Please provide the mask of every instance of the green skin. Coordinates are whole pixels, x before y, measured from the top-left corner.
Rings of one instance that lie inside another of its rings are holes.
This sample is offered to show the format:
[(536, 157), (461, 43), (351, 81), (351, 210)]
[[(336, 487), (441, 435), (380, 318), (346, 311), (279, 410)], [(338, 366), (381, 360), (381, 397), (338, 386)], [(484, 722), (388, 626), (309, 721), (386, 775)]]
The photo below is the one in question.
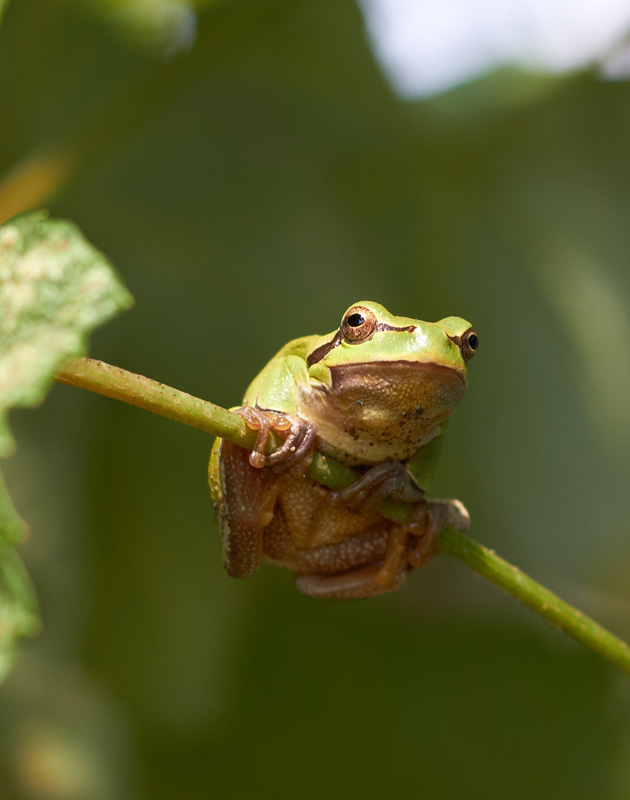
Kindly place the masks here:
[[(252, 382), (245, 395), (244, 405), (294, 414), (317, 425), (318, 433), (318, 450), (348, 464), (375, 464), (388, 459), (407, 460), (439, 433), (439, 426), (454, 410), (467, 386), (466, 361), (457, 342), (471, 327), (470, 323), (458, 317), (451, 317), (432, 323), (392, 315), (381, 305), (372, 301), (354, 304), (373, 311), (379, 325), (390, 329), (377, 330), (367, 341), (351, 342), (344, 340), (309, 367), (308, 357), (333, 340), (337, 332), (322, 336), (309, 336), (291, 341), (281, 349)], [(383, 433), (393, 426), (400, 426), (404, 419), (407, 436), (387, 436)], [(414, 420), (414, 411), (419, 404), (424, 410), (423, 421)], [(333, 375), (346, 375), (346, 381), (333, 380)]]
[[(344, 599), (369, 596), (398, 588), (411, 568), (425, 563), (430, 548), (410, 550), (423, 536), (400, 528), (376, 531), (371, 557), (360, 570), (359, 534), (363, 521), (368, 549), (371, 529), (379, 519), (369, 497), (407, 499), (417, 504), (419, 519), (432, 530), (425, 540), (433, 539), (445, 524), (467, 525), (467, 513), (456, 500), (431, 503), (422, 499), (436, 462), (443, 424), (466, 392), (468, 362), (478, 342), (467, 320), (452, 316), (435, 323), (394, 316), (378, 303), (360, 302), (346, 311), (339, 329), (325, 336), (309, 336), (291, 341), (276, 354), (246, 390), (243, 407), (248, 424), (261, 428), (260, 421), (273, 420), (272, 429), (280, 431), (288, 419), (299, 432), (295, 445), (265, 468), (265, 436), (246, 464), (238, 453), (240, 448), (215, 443), (210, 464), (210, 489), (219, 510), (227, 569), (234, 576), (250, 575), (264, 559), (298, 571), (297, 587), (306, 594)], [(295, 472), (313, 447), (319, 452), (365, 471), (362, 480), (336, 495), (332, 508), (322, 488), (305, 490)], [(293, 510), (303, 508), (318, 495), (311, 520), (323, 521), (317, 530), (309, 521), (287, 523)], [(280, 518), (268, 528), (275, 515), (275, 497), (284, 509)], [(325, 546), (331, 551), (330, 564), (322, 560)], [(347, 565), (332, 574), (347, 555)], [(295, 449), (302, 461), (290, 460)], [(355, 536), (358, 550), (351, 552)], [(383, 556), (384, 540), (390, 541)], [(300, 449), (300, 436), (307, 446)], [(292, 468), (283, 473), (283, 463)], [(343, 546), (346, 527), (350, 531)]]

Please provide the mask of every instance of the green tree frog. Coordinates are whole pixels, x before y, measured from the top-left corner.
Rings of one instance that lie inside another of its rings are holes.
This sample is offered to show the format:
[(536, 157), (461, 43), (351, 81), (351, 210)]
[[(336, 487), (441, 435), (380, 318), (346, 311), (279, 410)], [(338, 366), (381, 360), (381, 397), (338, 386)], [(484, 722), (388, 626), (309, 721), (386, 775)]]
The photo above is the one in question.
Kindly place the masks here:
[[(291, 341), (278, 352), (249, 386), (239, 410), (249, 427), (258, 431), (256, 446), (252, 452), (221, 439), (216, 440), (210, 460), (210, 486), (222, 534), (225, 566), (230, 576), (245, 577), (255, 572), (263, 560), (295, 571), (297, 589), (308, 596), (341, 599), (364, 598), (398, 589), (413, 568), (424, 565), (429, 559), (437, 537), (447, 524), (464, 531), (470, 522), (465, 507), (457, 500), (426, 500), (426, 477), (433, 463), (443, 424), (461, 400), (467, 387), (467, 363), (477, 349), (478, 339), (469, 322), (454, 316), (432, 323), (393, 315), (377, 302), (358, 302), (346, 311), (337, 330), (325, 336), (308, 336)], [(362, 477), (348, 488), (335, 492), (310, 480), (304, 475), (314, 450), (358, 469)], [(378, 514), (377, 506), (386, 497), (414, 503), (411, 521), (397, 524)], [(284, 440), (277, 450), (266, 457), (265, 450), (271, 430)]]

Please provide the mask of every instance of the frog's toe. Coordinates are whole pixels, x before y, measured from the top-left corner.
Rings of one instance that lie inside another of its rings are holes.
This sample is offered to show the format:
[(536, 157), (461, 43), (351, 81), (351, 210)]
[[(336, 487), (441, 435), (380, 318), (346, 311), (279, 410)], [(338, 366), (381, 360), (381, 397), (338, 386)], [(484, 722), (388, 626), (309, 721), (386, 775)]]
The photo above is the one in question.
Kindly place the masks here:
[[(287, 469), (303, 462), (312, 454), (312, 449), (316, 433), (316, 429), (314, 425), (296, 416), (259, 408), (246, 406), (238, 409), (234, 412), (243, 418), (250, 429), (259, 431), (256, 442), (249, 456), (249, 461), (252, 466), (259, 469), (266, 466), (274, 466), (276, 472)], [(284, 440), (281, 446), (269, 455), (265, 454), (269, 438), (273, 431)]]
[(285, 429), (276, 432), (285, 438), (282, 446), (267, 457), (267, 465), (275, 467), (275, 471), (282, 471), (312, 460), (313, 447), (316, 434), (316, 426), (296, 416), (286, 414), (285, 418), (289, 423), (288, 434)]
[(466, 533), (470, 526), (470, 515), (466, 508), (461, 501), (454, 499), (440, 501), (447, 507), (444, 527), (448, 526), (452, 527), (462, 533)]
[(258, 431), (257, 439), (254, 448), (250, 451), (249, 458), (249, 462), (251, 466), (259, 469), (266, 465), (267, 459), (265, 452), (271, 429), (274, 419), (266, 412), (254, 407), (245, 406), (237, 409), (235, 409), (235, 413), (242, 417), (249, 428)]
[(407, 530), (415, 544), (410, 550), (407, 557), (409, 565), (413, 567), (425, 566), (429, 560), (437, 551), (437, 545), (440, 534), (447, 527), (452, 527), (461, 532), (466, 532), (470, 523), (470, 517), (464, 505), (459, 500), (438, 500), (429, 502), (416, 508), (414, 515), (415, 519), (407, 525)]

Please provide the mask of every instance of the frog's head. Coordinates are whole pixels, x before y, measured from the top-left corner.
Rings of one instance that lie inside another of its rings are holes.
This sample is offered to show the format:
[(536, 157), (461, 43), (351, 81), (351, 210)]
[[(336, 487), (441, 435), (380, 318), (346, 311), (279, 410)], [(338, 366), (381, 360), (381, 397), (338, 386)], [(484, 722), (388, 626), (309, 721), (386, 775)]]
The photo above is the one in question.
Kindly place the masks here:
[(449, 317), (433, 323), (393, 315), (377, 302), (359, 302), (345, 312), (338, 330), (326, 336), (315, 338), (307, 356), (307, 365), (312, 388), (322, 413), (337, 416), (336, 425), (364, 437), (390, 438), (416, 444), (434, 433), (437, 426), (452, 413), (465, 392), (467, 384), (467, 363), (477, 350), (478, 340), (469, 322), (457, 317)]

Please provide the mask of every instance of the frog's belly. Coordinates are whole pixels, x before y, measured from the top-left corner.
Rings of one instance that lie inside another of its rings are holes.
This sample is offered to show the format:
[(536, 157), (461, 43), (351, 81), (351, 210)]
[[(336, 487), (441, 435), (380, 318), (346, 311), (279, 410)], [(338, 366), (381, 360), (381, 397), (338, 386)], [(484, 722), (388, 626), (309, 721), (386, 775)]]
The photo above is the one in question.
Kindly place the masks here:
[(410, 365), (404, 361), (387, 364), (356, 364), (331, 369), (332, 387), (317, 385), (304, 390), (298, 394), (298, 414), (316, 424), (318, 433), (317, 450), (348, 464), (376, 464), (388, 459), (407, 460), (434, 437), (440, 425), (454, 410), (466, 389), (465, 379), (456, 371), (434, 365)]

